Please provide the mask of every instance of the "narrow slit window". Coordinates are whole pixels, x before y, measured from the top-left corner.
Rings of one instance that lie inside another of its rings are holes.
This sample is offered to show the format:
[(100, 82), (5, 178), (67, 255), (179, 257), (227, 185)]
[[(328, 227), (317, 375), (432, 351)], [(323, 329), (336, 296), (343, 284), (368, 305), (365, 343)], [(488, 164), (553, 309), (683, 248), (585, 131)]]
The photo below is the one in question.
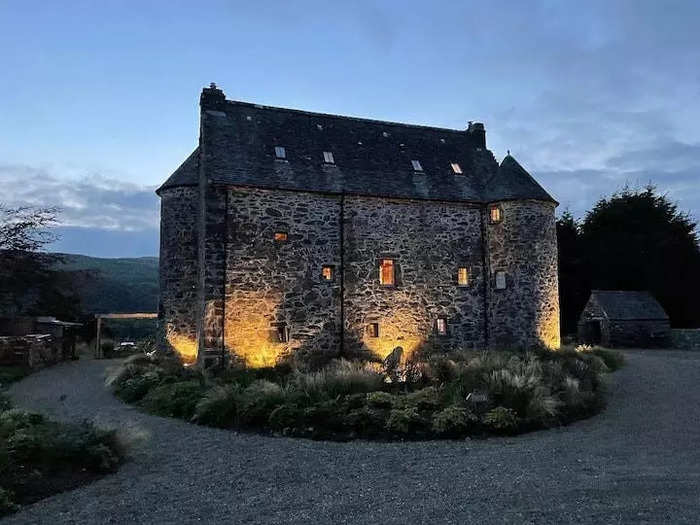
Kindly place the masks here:
[(421, 163), (417, 160), (413, 160), (411, 161), (413, 169), (413, 170), (417, 172), (422, 172), (423, 170)]
[(458, 285), (461, 286), (467, 286), (469, 283), (469, 272), (467, 267), (459, 267), (458, 270)]
[(275, 232), (274, 235), (274, 240), (279, 242), (283, 242), (287, 241), (289, 235), (285, 232)]
[(500, 223), (502, 220), (503, 216), (501, 208), (497, 206), (492, 206), (494, 207), (491, 207), (489, 212), (490, 222), (493, 224)]
[(330, 265), (324, 265), (322, 268), (322, 278), (325, 280), (329, 281), (333, 280), (334, 276), (334, 267)]
[(325, 151), (323, 152), (324, 162), (330, 164), (334, 164), (334, 157), (332, 152)]
[(495, 274), (495, 288), (498, 290), (502, 290), (506, 288), (506, 275), (505, 271), (496, 271)]
[(284, 343), (289, 342), (289, 329), (286, 323), (280, 323), (276, 325), (276, 328), (278, 341)]
[(394, 259), (382, 259), (380, 263), (380, 284), (387, 286), (393, 286), (395, 283), (395, 274)]
[(460, 175), (463, 174), (461, 167), (459, 164), (460, 163), (453, 162), (455, 163), (451, 163), (451, 167), (454, 174)]
[(440, 317), (436, 319), (436, 330), (438, 335), (446, 335), (447, 333), (447, 322), (446, 318), (442, 317)]
[(286, 151), (284, 147), (279, 146), (275, 146), (275, 155), (277, 159), (286, 159)]
[(373, 322), (375, 323), (370, 323), (368, 326), (369, 337), (374, 338), (378, 338), (379, 336), (379, 323)]

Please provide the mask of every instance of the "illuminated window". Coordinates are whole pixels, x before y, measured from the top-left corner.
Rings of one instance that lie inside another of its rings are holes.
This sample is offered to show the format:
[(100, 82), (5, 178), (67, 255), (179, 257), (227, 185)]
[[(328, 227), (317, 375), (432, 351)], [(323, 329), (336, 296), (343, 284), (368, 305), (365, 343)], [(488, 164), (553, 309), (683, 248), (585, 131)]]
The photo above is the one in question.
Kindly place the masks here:
[(286, 159), (286, 151), (284, 147), (279, 146), (275, 146), (275, 155), (277, 159)]
[(275, 232), (274, 235), (274, 240), (276, 241), (283, 242), (287, 241), (289, 235), (285, 232)]
[(411, 161), (413, 169), (413, 170), (417, 172), (422, 172), (423, 170), (423, 169), (419, 161), (417, 160), (413, 160)]
[(376, 338), (380, 337), (379, 336), (379, 323), (374, 322), (376, 323), (370, 323), (368, 326), (369, 337)]
[(500, 207), (496, 206), (492, 206), (489, 210), (489, 215), (491, 224), (492, 223), (500, 223), (502, 220), (502, 211)]
[(447, 333), (447, 323), (446, 318), (440, 317), (436, 319), (436, 331), (438, 335), (446, 335)]
[(379, 271), (380, 277), (380, 284), (388, 286), (391, 286), (395, 284), (395, 276), (394, 261), (391, 259), (382, 259), (380, 263), (380, 267)]
[(278, 323), (275, 325), (277, 336), (278, 342), (289, 342), (289, 329), (286, 323)]
[(458, 285), (463, 286), (467, 286), (469, 283), (469, 275), (468, 268), (466, 267), (459, 267), (458, 270)]
[(495, 288), (498, 290), (502, 290), (506, 288), (506, 275), (505, 271), (496, 271), (495, 274)]
[(322, 268), (322, 278), (325, 280), (329, 280), (327, 281), (333, 280), (334, 274), (334, 267), (329, 265), (324, 265)]
[(334, 164), (334, 157), (332, 152), (330, 152), (324, 151), (323, 154), (324, 158), (324, 162), (330, 164)]
[(463, 173), (461, 168), (459, 164), (457, 163), (451, 163), (451, 167), (453, 171), (454, 174), (461, 174)]

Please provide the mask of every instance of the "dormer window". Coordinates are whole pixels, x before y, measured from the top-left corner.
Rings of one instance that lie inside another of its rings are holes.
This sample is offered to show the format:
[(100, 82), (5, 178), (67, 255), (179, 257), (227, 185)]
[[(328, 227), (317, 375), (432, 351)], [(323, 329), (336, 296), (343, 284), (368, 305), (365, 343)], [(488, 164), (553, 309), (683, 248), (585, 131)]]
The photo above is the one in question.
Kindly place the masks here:
[(451, 163), (451, 167), (454, 174), (460, 175), (463, 174), (462, 170), (459, 164), (455, 162), (453, 163)]
[(334, 158), (333, 153), (328, 151), (324, 151), (323, 153), (324, 161), (325, 163), (330, 164), (334, 164)]
[(286, 151), (284, 147), (279, 146), (275, 146), (275, 157), (278, 159), (286, 159)]
[(413, 160), (411, 161), (413, 169), (413, 170), (417, 172), (422, 172), (423, 170), (423, 169), (419, 161), (417, 160)]
[(495, 224), (502, 222), (503, 218), (503, 214), (502, 209), (498, 206), (491, 206), (489, 209), (489, 217), (490, 223)]

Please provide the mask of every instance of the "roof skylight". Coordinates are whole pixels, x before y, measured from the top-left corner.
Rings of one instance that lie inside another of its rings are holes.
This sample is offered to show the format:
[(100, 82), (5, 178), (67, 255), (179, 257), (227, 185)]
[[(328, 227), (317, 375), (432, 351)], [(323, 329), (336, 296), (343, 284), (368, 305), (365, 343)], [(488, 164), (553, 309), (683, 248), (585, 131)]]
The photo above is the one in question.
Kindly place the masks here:
[(454, 174), (461, 174), (463, 173), (459, 163), (454, 162), (450, 164)]
[(275, 155), (277, 159), (286, 159), (286, 151), (284, 147), (279, 146), (275, 146)]
[(417, 172), (422, 172), (423, 170), (423, 169), (419, 161), (417, 160), (413, 160), (411, 161), (413, 169), (413, 170)]
[(323, 154), (324, 158), (324, 162), (330, 164), (334, 164), (334, 157), (332, 152), (324, 151)]

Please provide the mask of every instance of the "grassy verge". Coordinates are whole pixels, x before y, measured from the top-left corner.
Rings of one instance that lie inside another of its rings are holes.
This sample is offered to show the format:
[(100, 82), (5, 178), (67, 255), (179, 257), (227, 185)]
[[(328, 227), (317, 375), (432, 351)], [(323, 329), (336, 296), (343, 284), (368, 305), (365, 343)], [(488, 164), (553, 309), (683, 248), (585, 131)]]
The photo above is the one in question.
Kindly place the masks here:
[(539, 350), (526, 353), (508, 352), (467, 352), (428, 357), (408, 364), (397, 373), (387, 374), (375, 363), (337, 360), (318, 371), (304, 372), (285, 366), (263, 369), (227, 370), (205, 380), (198, 372), (181, 367), (176, 361), (138, 357), (130, 358), (108, 378), (108, 384), (123, 401), (136, 404), (154, 414), (180, 418), (200, 424), (226, 428), (245, 429), (320, 439), (426, 439), (513, 434), (560, 425), (595, 414), (605, 406), (604, 375), (622, 365), (621, 354), (608, 350), (582, 348), (554, 352)]

